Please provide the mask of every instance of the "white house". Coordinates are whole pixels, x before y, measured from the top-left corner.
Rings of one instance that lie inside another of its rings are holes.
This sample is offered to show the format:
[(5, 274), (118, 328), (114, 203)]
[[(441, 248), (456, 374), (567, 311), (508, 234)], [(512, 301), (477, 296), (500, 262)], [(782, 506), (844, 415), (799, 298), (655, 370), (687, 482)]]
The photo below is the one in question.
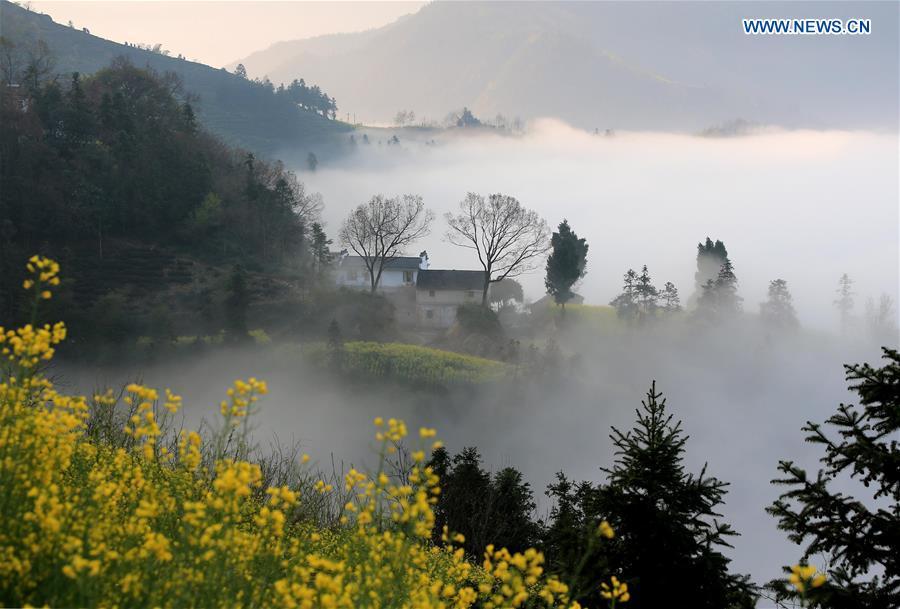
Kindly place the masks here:
[[(397, 257), (386, 262), (378, 286), (379, 291), (392, 291), (403, 287), (413, 288), (416, 284), (417, 275), (420, 270), (428, 268), (428, 253), (424, 251), (417, 257)], [(335, 257), (334, 272), (336, 285), (342, 287), (365, 289), (370, 289), (370, 277), (363, 256), (347, 255), (346, 251)]]
[[(394, 304), (397, 321), (402, 325), (436, 329), (448, 328), (456, 322), (459, 305), (480, 303), (484, 278), (484, 271), (456, 270), (430, 270), (427, 252), (423, 251), (418, 257), (396, 257), (385, 264), (377, 290)], [(369, 291), (371, 279), (363, 257), (348, 254), (344, 251), (333, 256), (333, 271), (336, 286)]]

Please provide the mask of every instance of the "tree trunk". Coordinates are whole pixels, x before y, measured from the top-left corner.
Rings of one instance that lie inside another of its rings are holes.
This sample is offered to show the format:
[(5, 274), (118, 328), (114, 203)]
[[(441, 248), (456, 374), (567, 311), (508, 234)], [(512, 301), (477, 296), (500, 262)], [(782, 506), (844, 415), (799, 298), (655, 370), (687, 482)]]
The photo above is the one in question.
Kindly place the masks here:
[(490, 273), (485, 271), (485, 275), (483, 287), (482, 302), (482, 306), (487, 307), (488, 305), (488, 292), (490, 284)]

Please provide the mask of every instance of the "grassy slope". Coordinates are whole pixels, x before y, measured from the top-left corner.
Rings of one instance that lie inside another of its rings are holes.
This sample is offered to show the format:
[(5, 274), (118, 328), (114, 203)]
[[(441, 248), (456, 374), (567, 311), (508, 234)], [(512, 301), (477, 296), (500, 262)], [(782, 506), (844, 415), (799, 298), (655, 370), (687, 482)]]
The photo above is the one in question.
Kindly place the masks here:
[(138, 66), (148, 66), (159, 72), (173, 71), (183, 79), (185, 91), (200, 96), (195, 108), (203, 124), (230, 144), (247, 148), (263, 156), (271, 156), (285, 148), (319, 149), (333, 137), (350, 129), (345, 123), (327, 120), (313, 113), (300, 110), (284, 100), (279, 100), (256, 89), (249, 83), (223, 70), (218, 70), (203, 64), (154, 53), (106, 40), (76, 29), (55, 23), (49, 16), (30, 12), (5, 0), (0, 0), (0, 34), (26, 49), (39, 40), (45, 41), (55, 56), (57, 73), (68, 74), (72, 72), (91, 73), (108, 65), (115, 57), (125, 56)]
[[(508, 365), (498, 361), (415, 345), (396, 343), (348, 342), (343, 345), (342, 368), (354, 376), (391, 379), (417, 386), (432, 387), (447, 387), (453, 385), (488, 382), (502, 377), (511, 370)], [(320, 343), (306, 347), (303, 352), (313, 361), (327, 364), (331, 355), (327, 346)]]

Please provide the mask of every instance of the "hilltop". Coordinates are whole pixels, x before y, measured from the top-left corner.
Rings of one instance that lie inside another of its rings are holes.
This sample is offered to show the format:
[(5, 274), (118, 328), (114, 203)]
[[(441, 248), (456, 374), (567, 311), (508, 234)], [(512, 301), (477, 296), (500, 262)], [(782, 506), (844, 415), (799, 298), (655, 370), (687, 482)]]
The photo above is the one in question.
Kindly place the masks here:
[(40, 41), (45, 42), (52, 57), (54, 71), (68, 80), (72, 73), (91, 74), (109, 65), (116, 58), (123, 57), (138, 67), (148, 67), (160, 73), (172, 72), (182, 80), (184, 92), (197, 98), (192, 104), (202, 125), (229, 144), (246, 148), (261, 156), (271, 157), (288, 148), (305, 158), (306, 152), (326, 153), (333, 136), (349, 130), (349, 125), (300, 108), (288, 100), (275, 95), (267, 86), (240, 77), (227, 71), (166, 54), (110, 41), (90, 34), (87, 29), (80, 30), (55, 23), (49, 16), (29, 11), (6, 0), (0, 0), (0, 35), (17, 49), (32, 49)]

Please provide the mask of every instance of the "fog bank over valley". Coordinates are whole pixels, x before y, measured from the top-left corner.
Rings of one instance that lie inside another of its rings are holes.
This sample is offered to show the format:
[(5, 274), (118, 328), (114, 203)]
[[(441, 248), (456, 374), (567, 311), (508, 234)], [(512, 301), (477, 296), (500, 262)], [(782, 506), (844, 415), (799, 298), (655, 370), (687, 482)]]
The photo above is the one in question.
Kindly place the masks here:
[[(302, 174), (309, 188), (321, 192), (326, 203), (325, 218), (329, 232), (334, 233), (349, 210), (376, 194), (416, 193), (438, 216), (431, 235), (416, 245), (430, 253), (433, 268), (477, 268), (477, 258), (443, 240), (443, 212), (455, 209), (467, 192), (509, 194), (545, 217), (552, 227), (566, 217), (576, 232), (591, 244), (586, 277), (576, 290), (591, 304), (605, 304), (619, 292), (623, 272), (647, 264), (656, 282), (673, 281), (686, 298), (693, 290), (695, 244), (707, 236), (724, 241), (735, 266), (746, 311), (756, 313), (770, 280), (781, 277), (789, 282), (802, 323), (825, 330), (837, 327), (832, 303), (838, 277), (846, 271), (856, 282), (858, 305), (883, 292), (896, 297), (898, 282), (898, 141), (896, 135), (842, 131), (762, 131), (739, 137), (706, 137), (660, 133), (617, 133), (611, 136), (595, 135), (550, 119), (535, 122), (524, 136), (402, 130), (369, 131), (370, 145), (358, 144), (355, 153)], [(527, 298), (536, 299), (544, 295), (542, 271), (523, 277)], [(394, 133), (400, 145), (386, 144)]]

